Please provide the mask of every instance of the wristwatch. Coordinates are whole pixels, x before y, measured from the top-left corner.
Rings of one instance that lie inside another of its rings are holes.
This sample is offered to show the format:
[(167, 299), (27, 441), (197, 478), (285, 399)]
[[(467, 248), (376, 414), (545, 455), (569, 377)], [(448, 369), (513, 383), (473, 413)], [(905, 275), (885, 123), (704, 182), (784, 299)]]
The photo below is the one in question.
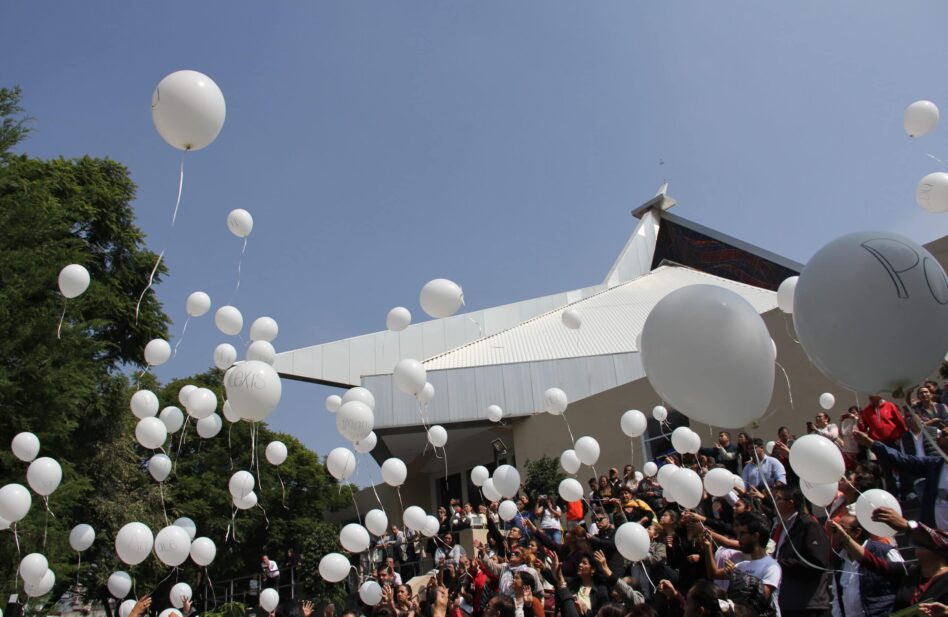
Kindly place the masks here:
[(907, 524), (909, 531), (913, 531), (917, 529), (918, 529), (919, 525), (918, 521), (912, 520), (907, 520)]

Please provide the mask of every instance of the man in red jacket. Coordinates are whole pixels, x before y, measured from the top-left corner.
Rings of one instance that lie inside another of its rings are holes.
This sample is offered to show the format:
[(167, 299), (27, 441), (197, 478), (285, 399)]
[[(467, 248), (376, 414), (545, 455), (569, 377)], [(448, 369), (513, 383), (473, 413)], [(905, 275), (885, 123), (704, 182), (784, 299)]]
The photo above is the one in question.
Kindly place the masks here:
[[(859, 430), (868, 433), (873, 440), (881, 442), (890, 447), (896, 449), (903, 434), (907, 432), (907, 427), (901, 412), (894, 404), (877, 395), (870, 395), (868, 405), (861, 411), (858, 426)], [(885, 487), (891, 494), (897, 494), (894, 477), (891, 464), (881, 461), (883, 467)]]

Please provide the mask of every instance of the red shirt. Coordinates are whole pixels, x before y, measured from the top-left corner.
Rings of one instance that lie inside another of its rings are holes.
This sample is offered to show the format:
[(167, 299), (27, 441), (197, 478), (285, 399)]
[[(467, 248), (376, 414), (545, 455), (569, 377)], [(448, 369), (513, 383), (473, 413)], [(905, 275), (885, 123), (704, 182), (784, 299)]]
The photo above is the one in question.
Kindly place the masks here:
[(566, 509), (567, 521), (580, 521), (584, 520), (583, 504), (581, 500), (567, 503)]
[(901, 411), (892, 402), (882, 400), (878, 409), (868, 404), (860, 413), (860, 426), (868, 433), (869, 437), (889, 445), (895, 444), (907, 430)]

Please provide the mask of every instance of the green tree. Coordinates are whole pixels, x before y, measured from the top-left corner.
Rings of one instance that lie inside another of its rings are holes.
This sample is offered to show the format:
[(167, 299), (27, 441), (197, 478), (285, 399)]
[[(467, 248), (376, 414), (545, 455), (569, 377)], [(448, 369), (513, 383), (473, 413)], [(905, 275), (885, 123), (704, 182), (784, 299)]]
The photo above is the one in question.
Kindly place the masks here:
[(527, 495), (534, 501), (539, 495), (548, 495), (557, 500), (559, 482), (567, 477), (559, 466), (559, 460), (546, 456), (533, 460), (527, 460), (526, 469), (527, 478), (524, 484), (524, 489)]

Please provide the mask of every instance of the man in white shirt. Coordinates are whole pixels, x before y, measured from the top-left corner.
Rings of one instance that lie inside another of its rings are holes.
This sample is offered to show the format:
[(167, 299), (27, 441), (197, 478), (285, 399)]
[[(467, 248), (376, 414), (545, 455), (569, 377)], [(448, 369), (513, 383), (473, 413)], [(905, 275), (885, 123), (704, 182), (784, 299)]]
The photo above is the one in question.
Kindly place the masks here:
[(453, 534), (449, 532), (443, 537), (443, 545), (439, 545), (435, 552), (434, 559), (436, 565), (440, 565), (442, 562), (446, 564), (450, 562), (457, 568), (461, 556), (466, 554), (465, 549), (460, 545), (454, 544)]
[(759, 580), (762, 584), (764, 597), (755, 599), (770, 604), (778, 617), (780, 613), (778, 598), (782, 577), (782, 569), (776, 560), (766, 554), (766, 546), (769, 539), (769, 531), (765, 521), (757, 514), (748, 512), (737, 515), (734, 521), (734, 530), (740, 545), (740, 551), (750, 558), (737, 564), (727, 559), (723, 570), (711, 565), (715, 579), (728, 579), (732, 586), (736, 573), (742, 573)]

